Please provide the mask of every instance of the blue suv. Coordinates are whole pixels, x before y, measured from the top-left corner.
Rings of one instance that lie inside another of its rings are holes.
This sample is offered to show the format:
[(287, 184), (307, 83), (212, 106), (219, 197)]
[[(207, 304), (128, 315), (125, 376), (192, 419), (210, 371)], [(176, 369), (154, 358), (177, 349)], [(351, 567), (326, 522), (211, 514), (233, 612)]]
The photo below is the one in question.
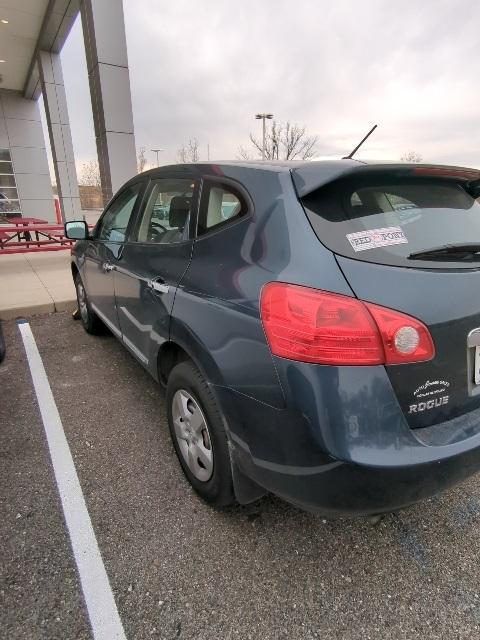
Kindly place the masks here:
[(480, 469), (480, 299), (480, 172), (472, 169), (431, 165), (367, 164), (350, 159), (332, 162), (187, 164), (163, 167), (135, 176), (114, 195), (91, 235), (83, 222), (67, 222), (66, 235), (78, 240), (72, 251), (72, 268), (82, 325), (92, 334), (108, 328), (166, 390), (166, 407), (173, 444), (186, 477), (203, 498), (216, 506), (251, 502), (269, 491), (303, 508), (324, 513), (374, 514), (403, 507), (435, 494)]

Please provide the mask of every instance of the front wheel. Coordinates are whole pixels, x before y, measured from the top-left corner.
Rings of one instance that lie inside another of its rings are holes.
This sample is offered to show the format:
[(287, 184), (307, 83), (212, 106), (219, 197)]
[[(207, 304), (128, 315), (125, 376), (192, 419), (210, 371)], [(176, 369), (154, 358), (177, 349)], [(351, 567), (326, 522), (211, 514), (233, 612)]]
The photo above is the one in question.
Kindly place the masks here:
[(105, 332), (105, 327), (100, 319), (91, 308), (84, 285), (79, 273), (77, 273), (74, 278), (74, 282), (76, 291), (78, 307), (81, 321), (84, 328), (88, 333), (96, 335), (101, 334)]
[(198, 494), (206, 501), (218, 507), (226, 506), (235, 502), (228, 443), (221, 416), (215, 397), (198, 369), (191, 362), (182, 362), (174, 367), (168, 378), (166, 396), (168, 422), (172, 441), (184, 474)]

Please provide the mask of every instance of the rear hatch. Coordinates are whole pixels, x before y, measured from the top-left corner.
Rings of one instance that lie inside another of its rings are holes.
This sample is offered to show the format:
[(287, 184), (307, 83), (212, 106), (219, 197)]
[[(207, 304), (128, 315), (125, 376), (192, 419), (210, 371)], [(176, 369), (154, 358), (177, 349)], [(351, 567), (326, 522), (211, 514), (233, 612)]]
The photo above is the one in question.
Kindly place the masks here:
[(421, 320), (429, 329), (435, 345), (435, 356), (430, 361), (387, 366), (386, 370), (408, 422), (412, 428), (434, 425), (480, 407), (480, 204), (478, 200), (480, 172), (455, 168), (393, 165), (353, 168), (350, 172), (305, 193), (299, 189), (299, 195), (312, 227), (322, 243), (336, 254), (337, 261), (353, 291), (359, 299), (400, 311)]

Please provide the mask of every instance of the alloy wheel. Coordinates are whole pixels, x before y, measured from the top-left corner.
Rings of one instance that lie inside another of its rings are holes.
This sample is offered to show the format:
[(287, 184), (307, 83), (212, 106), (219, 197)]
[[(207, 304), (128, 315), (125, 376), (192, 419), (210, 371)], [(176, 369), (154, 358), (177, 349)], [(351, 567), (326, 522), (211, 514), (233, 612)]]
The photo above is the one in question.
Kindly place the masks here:
[(85, 324), (88, 323), (88, 311), (86, 293), (82, 282), (79, 281), (77, 284), (77, 295), (80, 313), (82, 320)]
[(184, 460), (192, 474), (200, 481), (207, 482), (213, 474), (213, 450), (210, 435), (205, 417), (198, 403), (190, 393), (183, 389), (179, 389), (175, 393), (172, 400), (172, 415), (176, 440)]

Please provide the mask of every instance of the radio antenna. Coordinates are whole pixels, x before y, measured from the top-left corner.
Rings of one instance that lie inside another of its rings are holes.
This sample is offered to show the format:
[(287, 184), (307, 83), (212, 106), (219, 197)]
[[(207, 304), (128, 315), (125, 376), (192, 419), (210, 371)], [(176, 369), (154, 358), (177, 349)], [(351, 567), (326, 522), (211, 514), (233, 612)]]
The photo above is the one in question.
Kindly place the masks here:
[(369, 137), (377, 127), (376, 123), (372, 128), (360, 142), (352, 151), (349, 155), (342, 158), (343, 159), (351, 159), (358, 150)]

